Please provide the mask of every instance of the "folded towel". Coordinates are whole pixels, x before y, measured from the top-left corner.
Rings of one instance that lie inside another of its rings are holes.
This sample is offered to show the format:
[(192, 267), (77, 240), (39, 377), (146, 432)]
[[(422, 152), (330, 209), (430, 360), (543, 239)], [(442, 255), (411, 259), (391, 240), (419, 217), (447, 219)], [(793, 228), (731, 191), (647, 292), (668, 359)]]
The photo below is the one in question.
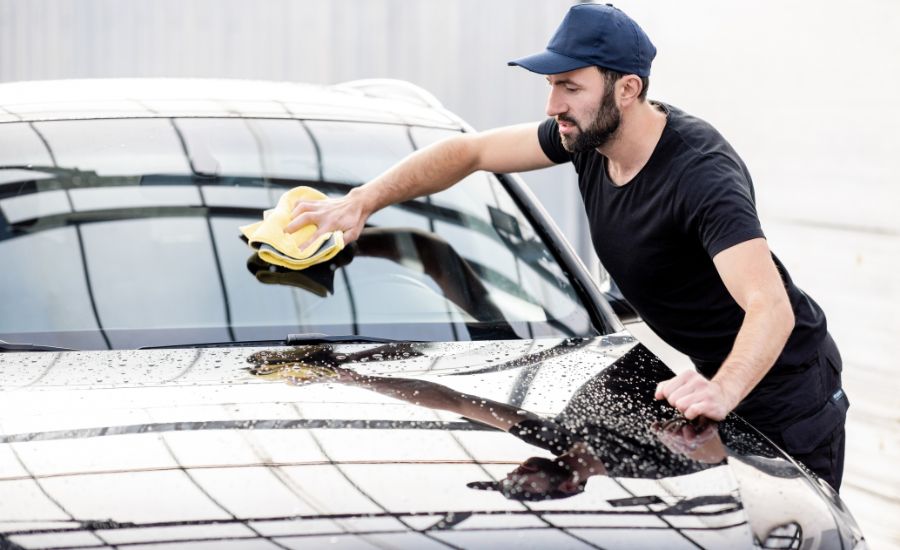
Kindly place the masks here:
[(353, 260), (356, 248), (355, 243), (352, 243), (331, 259), (302, 270), (293, 270), (273, 265), (262, 260), (258, 253), (254, 253), (247, 259), (247, 267), (260, 283), (292, 286), (308, 291), (321, 297), (325, 297), (334, 293), (334, 277), (337, 270)]
[(275, 208), (264, 212), (262, 221), (240, 227), (241, 232), (251, 247), (258, 252), (259, 257), (265, 262), (293, 270), (299, 270), (329, 260), (344, 248), (343, 235), (341, 231), (330, 232), (322, 235), (301, 250), (299, 245), (306, 241), (318, 228), (311, 224), (302, 227), (294, 233), (287, 233), (283, 230), (291, 220), (291, 213), (296, 202), (302, 200), (324, 200), (327, 196), (311, 187), (301, 186), (285, 192), (280, 198)]

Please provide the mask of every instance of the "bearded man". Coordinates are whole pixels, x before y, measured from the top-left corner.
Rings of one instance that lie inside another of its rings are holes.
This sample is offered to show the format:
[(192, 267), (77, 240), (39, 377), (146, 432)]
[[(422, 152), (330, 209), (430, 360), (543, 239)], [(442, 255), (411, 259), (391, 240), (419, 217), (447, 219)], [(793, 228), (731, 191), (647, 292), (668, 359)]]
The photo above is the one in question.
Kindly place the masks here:
[(781, 262), (771, 253), (757, 215), (751, 177), (741, 158), (711, 125), (668, 104), (647, 100), (650, 68), (656, 49), (642, 29), (629, 17), (611, 5), (583, 4), (572, 6), (545, 51), (509, 63), (546, 76), (550, 89), (544, 122), (512, 126), (450, 138), (415, 153), (370, 182), (335, 200), (297, 203), (288, 231), (316, 223), (319, 234), (340, 229), (349, 243), (358, 237), (369, 215), (386, 206), (443, 190), (477, 170), (501, 173), (528, 171), (570, 161), (576, 170), (594, 247), (603, 265), (641, 318), (666, 342), (691, 358), (697, 368), (660, 383), (655, 393), (691, 419), (701, 416), (718, 421), (734, 410), (838, 490), (843, 470), (844, 422), (849, 401), (840, 386), (841, 357), (827, 330), (823, 310), (794, 284)]

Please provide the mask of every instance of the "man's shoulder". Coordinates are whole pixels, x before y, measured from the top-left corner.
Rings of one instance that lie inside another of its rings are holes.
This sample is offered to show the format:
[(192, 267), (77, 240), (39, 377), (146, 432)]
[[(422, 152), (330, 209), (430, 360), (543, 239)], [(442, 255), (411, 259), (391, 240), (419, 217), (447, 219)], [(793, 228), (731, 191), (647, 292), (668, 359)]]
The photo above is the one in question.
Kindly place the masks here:
[(670, 177), (680, 182), (701, 183), (711, 183), (732, 175), (739, 175), (741, 180), (750, 181), (750, 176), (743, 161), (731, 145), (712, 124), (669, 104), (654, 102), (664, 109), (667, 115), (666, 132)]
[(679, 108), (666, 103), (654, 101), (653, 103), (663, 109), (667, 116), (666, 130), (670, 133), (680, 153), (686, 156), (698, 158), (714, 155), (724, 155), (737, 158), (737, 155), (733, 148), (719, 131), (709, 122), (697, 116), (690, 114)]

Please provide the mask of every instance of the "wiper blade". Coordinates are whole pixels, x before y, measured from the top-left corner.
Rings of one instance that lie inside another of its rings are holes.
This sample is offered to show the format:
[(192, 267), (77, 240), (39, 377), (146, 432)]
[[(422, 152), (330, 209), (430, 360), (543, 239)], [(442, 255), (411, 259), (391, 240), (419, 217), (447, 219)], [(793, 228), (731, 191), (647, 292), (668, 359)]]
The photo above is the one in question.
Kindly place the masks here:
[(71, 168), (47, 165), (25, 164), (27, 165), (4, 165), (0, 166), (0, 170), (17, 170), (38, 172), (52, 174), (58, 176), (81, 175), (96, 175), (96, 172), (92, 171), (83, 171), (76, 168)]
[(289, 334), (285, 341), (285, 345), (296, 345), (322, 343), (388, 343), (411, 342), (423, 342), (418, 340), (400, 340), (360, 335), (328, 335), (320, 333), (304, 333), (300, 334)]
[(328, 335), (321, 333), (303, 333), (301, 334), (289, 334), (285, 340), (255, 340), (201, 343), (182, 344), (142, 347), (137, 349), (173, 349), (209, 347), (213, 348), (222, 347), (291, 346), (300, 345), (308, 345), (328, 343), (413, 343), (424, 342), (420, 340), (400, 340), (360, 335)]
[(7, 342), (3, 340), (0, 340), (0, 352), (15, 351), (77, 351), (73, 349), (45, 345), (26, 343), (19, 343)]

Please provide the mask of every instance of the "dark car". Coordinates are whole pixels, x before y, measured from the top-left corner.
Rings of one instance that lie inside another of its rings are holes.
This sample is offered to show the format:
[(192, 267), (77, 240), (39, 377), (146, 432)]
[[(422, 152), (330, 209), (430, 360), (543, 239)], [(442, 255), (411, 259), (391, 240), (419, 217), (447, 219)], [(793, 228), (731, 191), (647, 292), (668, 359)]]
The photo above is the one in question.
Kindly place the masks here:
[(387, 208), (372, 216), (359, 240), (321, 264), (297, 272), (270, 265), (242, 240), (239, 227), (259, 220), (285, 191), (305, 185), (332, 196), (344, 194), (418, 148), (470, 128), (420, 88), (399, 81), (362, 81), (329, 87), (267, 82), (140, 79), (0, 84), (0, 492), (0, 548), (866, 548), (861, 532), (836, 493), (733, 414), (723, 422), (688, 421), (652, 395), (656, 384), (674, 373), (625, 330), (604, 296), (524, 184), (513, 175), (477, 173), (444, 192)]

